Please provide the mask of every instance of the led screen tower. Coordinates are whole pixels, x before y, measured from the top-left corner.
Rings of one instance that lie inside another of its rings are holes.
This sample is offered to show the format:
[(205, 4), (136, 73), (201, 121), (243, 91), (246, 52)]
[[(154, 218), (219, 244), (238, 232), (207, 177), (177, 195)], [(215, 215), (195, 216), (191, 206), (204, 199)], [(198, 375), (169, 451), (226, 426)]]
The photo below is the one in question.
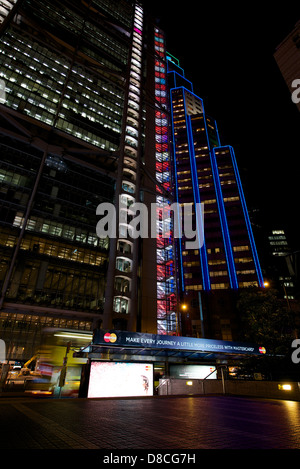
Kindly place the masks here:
[[(174, 240), (173, 225), (173, 220), (166, 209), (170, 204), (172, 200), (168, 196), (171, 192), (172, 182), (171, 151), (169, 126), (170, 128), (169, 101), (167, 79), (167, 69), (166, 50), (164, 33), (155, 27), (155, 108), (155, 151), (157, 190), (156, 204), (157, 209), (157, 314), (158, 334), (175, 333), (177, 329), (177, 299)], [(168, 231), (163, 233), (165, 227), (163, 223), (168, 224)]]
[[(171, 187), (170, 119), (167, 80), (167, 65), (164, 33), (149, 19), (145, 20), (145, 15), (141, 6), (135, 5), (133, 21), (132, 46), (129, 62), (128, 86), (125, 97), (125, 125), (121, 145), (115, 196), (119, 229), (117, 238), (111, 240), (111, 244), (104, 311), (104, 328), (114, 327), (120, 329), (153, 331), (153, 320), (155, 320), (155, 329), (159, 334), (176, 333), (176, 285), (174, 243), (171, 219), (168, 237), (162, 236), (161, 220), (164, 216), (164, 206), (170, 203)], [(143, 203), (149, 215), (154, 208), (157, 218), (157, 224), (153, 231), (148, 230), (146, 237), (142, 239), (131, 231), (132, 217), (137, 215), (135, 203)], [(145, 37), (147, 38), (147, 55), (144, 48)], [(146, 63), (146, 81), (142, 74)]]
[(181, 205), (190, 203), (194, 207), (198, 204), (203, 207), (204, 225), (203, 238), (200, 247), (193, 250), (185, 248), (185, 236), (178, 243), (179, 287), (182, 298), (186, 298), (189, 294), (197, 292), (202, 293), (202, 300), (208, 292), (234, 291), (253, 285), (263, 287), (263, 279), (243, 190), (234, 151), (231, 146), (221, 146), (216, 122), (206, 115), (202, 99), (194, 93), (192, 83), (185, 78), (184, 72), (175, 58), (169, 55), (168, 59), (168, 76), (171, 100), (175, 181), (176, 199)]

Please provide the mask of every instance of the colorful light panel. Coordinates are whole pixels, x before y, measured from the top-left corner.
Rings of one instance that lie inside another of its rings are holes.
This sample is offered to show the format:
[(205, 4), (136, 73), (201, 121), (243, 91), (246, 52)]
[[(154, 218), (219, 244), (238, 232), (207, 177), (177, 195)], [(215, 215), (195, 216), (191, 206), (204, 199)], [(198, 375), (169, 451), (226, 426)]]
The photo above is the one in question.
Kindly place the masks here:
[[(159, 29), (155, 28), (155, 51), (157, 59), (155, 61), (155, 97), (157, 110), (155, 114), (156, 163), (156, 179), (161, 185), (157, 185), (156, 189), (158, 194), (156, 202), (159, 220), (162, 220), (161, 210), (164, 204), (170, 204), (169, 200), (163, 196), (161, 186), (168, 192), (171, 190), (170, 145), (168, 122), (169, 123), (168, 115), (167, 81), (166, 53), (164, 36)], [(169, 334), (176, 333), (176, 310), (177, 306), (176, 297), (176, 277), (175, 275), (173, 245), (174, 239), (172, 222), (169, 230), (162, 236), (162, 228), (160, 223), (158, 223), (157, 242), (157, 334)]]

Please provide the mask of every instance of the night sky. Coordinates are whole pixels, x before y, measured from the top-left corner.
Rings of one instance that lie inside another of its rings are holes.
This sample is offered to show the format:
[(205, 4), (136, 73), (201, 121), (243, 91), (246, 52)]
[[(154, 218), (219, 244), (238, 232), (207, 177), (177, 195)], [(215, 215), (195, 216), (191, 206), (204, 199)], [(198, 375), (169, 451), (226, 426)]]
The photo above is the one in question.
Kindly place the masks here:
[(232, 145), (235, 151), (244, 188), (246, 199), (256, 235), (265, 237), (269, 228), (285, 228), (292, 248), (300, 249), (299, 171), (300, 151), (300, 112), (292, 101), (291, 96), (273, 56), (277, 46), (291, 31), (300, 17), (300, 6), (292, 6), (291, 2), (271, 3), (272, 7), (262, 6), (262, 2), (249, 3), (250, 9), (246, 7), (246, 2), (239, 3), (239, 7), (224, 2), (222, 8), (214, 1), (203, 7), (201, 2), (192, 2), (150, 1), (146, 0), (147, 6), (159, 20), (159, 25), (167, 34), (167, 50), (179, 59), (187, 78), (193, 82), (194, 90), (204, 101), (206, 113), (216, 119), (222, 144)]

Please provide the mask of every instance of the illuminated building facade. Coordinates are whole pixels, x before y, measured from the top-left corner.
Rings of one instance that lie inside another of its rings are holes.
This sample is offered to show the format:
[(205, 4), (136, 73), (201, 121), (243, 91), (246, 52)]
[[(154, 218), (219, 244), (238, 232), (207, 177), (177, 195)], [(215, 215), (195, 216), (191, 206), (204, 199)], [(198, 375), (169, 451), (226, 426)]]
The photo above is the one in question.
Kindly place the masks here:
[[(176, 333), (176, 310), (177, 300), (174, 238), (171, 218), (169, 219), (170, 229), (167, 239), (163, 234), (162, 219), (166, 220), (165, 213), (165, 205), (170, 204), (171, 190), (171, 165), (169, 101), (167, 83), (167, 68), (165, 38), (164, 34), (148, 17), (146, 22), (141, 6), (136, 6), (133, 22), (133, 38), (129, 70), (128, 89), (125, 97), (126, 121), (120, 155), (123, 159), (123, 164), (119, 161), (115, 195), (115, 204), (120, 206), (117, 214), (120, 218), (116, 224), (120, 226), (119, 237), (115, 240), (111, 240), (111, 246), (105, 300), (103, 328), (109, 328), (113, 326), (118, 329), (151, 331), (156, 330), (158, 334)], [(145, 204), (150, 214), (153, 203), (156, 207), (157, 215), (156, 238), (150, 230), (146, 238), (131, 236), (130, 221), (137, 213), (131, 208), (135, 202)], [(144, 36), (147, 37), (147, 55), (143, 58)], [(142, 76), (145, 65), (147, 70), (146, 81)]]
[[(169, 96), (167, 78), (167, 68), (165, 39), (163, 32), (155, 28), (155, 103), (156, 107), (155, 116), (155, 142), (156, 180), (162, 185), (156, 187), (157, 193), (156, 203), (157, 207), (157, 219), (159, 220), (157, 238), (157, 300), (158, 334), (175, 333), (177, 329), (177, 294), (175, 256), (174, 244), (173, 221), (168, 213), (166, 213), (166, 206), (171, 205), (171, 200), (165, 195), (171, 192), (172, 179), (172, 169), (170, 139)], [(167, 223), (169, 227), (169, 232), (163, 234), (164, 227), (162, 223)]]
[[(197, 230), (203, 229), (201, 243), (198, 250), (185, 249), (186, 240), (184, 236), (178, 241), (178, 278), (182, 301), (190, 296), (196, 297), (198, 301), (198, 319), (201, 299), (209, 298), (209, 292), (226, 292), (222, 297), (228, 296), (228, 292), (251, 286), (263, 287), (263, 279), (243, 190), (234, 151), (231, 146), (223, 146), (220, 141), (217, 125), (214, 119), (206, 115), (202, 99), (194, 93), (192, 83), (186, 79), (177, 59), (169, 55), (168, 60), (168, 75), (171, 100), (176, 200), (181, 204), (203, 204), (203, 224), (197, 219)], [(211, 336), (219, 336), (210, 327)], [(204, 322), (199, 319), (198, 324), (203, 328)], [(224, 299), (223, 310), (228, 302)], [(203, 335), (203, 329), (197, 332)], [(197, 217), (193, 212), (194, 221)]]
[[(221, 146), (215, 121), (205, 115), (202, 100), (194, 94), (192, 85), (185, 77), (176, 60), (167, 54), (165, 36), (138, 1), (130, 0), (67, 0), (62, 3), (55, 0), (4, 0), (0, 9), (0, 118), (1, 150), (0, 239), (1, 265), (0, 334), (9, 345), (8, 354), (11, 359), (28, 359), (32, 354), (44, 327), (55, 327), (92, 331), (95, 327), (171, 335), (179, 332), (177, 293), (234, 290), (252, 284), (262, 285), (262, 280), (253, 237), (233, 149)], [(184, 241), (175, 244), (173, 220), (165, 210), (172, 201), (205, 204), (205, 240), (201, 249), (185, 252)], [(130, 230), (130, 221), (134, 215), (134, 202), (157, 207), (156, 235), (138, 239)], [(97, 236), (98, 208), (104, 201), (116, 206), (116, 237), (103, 239)], [(165, 224), (170, 228), (165, 237)]]
[[(169, 331), (169, 318), (175, 322), (175, 292), (172, 239), (160, 241), (159, 237), (140, 240), (125, 236), (132, 203), (139, 200), (149, 206), (167, 195), (170, 188), (170, 153), (167, 147), (166, 102), (166, 68), (164, 38), (138, 2), (127, 0), (66, 1), (62, 3), (55, 0), (17, 0), (2, 2), (0, 13), (0, 79), (5, 88), (5, 97), (1, 94), (1, 116), (0, 120), (1, 148), (0, 244), (1, 256), (0, 279), (1, 283), (0, 336), (9, 343), (8, 354), (11, 359), (26, 359), (31, 356), (43, 328), (52, 326), (91, 331), (96, 326), (152, 332)], [(97, 207), (103, 202), (111, 202), (118, 206), (120, 200), (124, 213), (120, 209), (119, 230), (115, 239), (100, 239), (97, 235)], [(157, 251), (160, 261), (157, 269), (156, 255)]]

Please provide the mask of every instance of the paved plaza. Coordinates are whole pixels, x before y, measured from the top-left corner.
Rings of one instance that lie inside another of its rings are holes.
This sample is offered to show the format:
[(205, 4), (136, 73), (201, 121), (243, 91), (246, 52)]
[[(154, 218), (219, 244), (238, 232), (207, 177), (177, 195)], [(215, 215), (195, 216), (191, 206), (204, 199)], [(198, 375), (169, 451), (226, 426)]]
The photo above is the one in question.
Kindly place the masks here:
[(11, 455), (10, 450), (25, 449), (80, 449), (161, 450), (242, 449), (300, 449), (300, 402), (295, 401), (242, 398), (229, 396), (204, 396), (199, 397), (158, 397), (138, 399), (56, 399), (0, 398), (0, 450), (5, 450)]

